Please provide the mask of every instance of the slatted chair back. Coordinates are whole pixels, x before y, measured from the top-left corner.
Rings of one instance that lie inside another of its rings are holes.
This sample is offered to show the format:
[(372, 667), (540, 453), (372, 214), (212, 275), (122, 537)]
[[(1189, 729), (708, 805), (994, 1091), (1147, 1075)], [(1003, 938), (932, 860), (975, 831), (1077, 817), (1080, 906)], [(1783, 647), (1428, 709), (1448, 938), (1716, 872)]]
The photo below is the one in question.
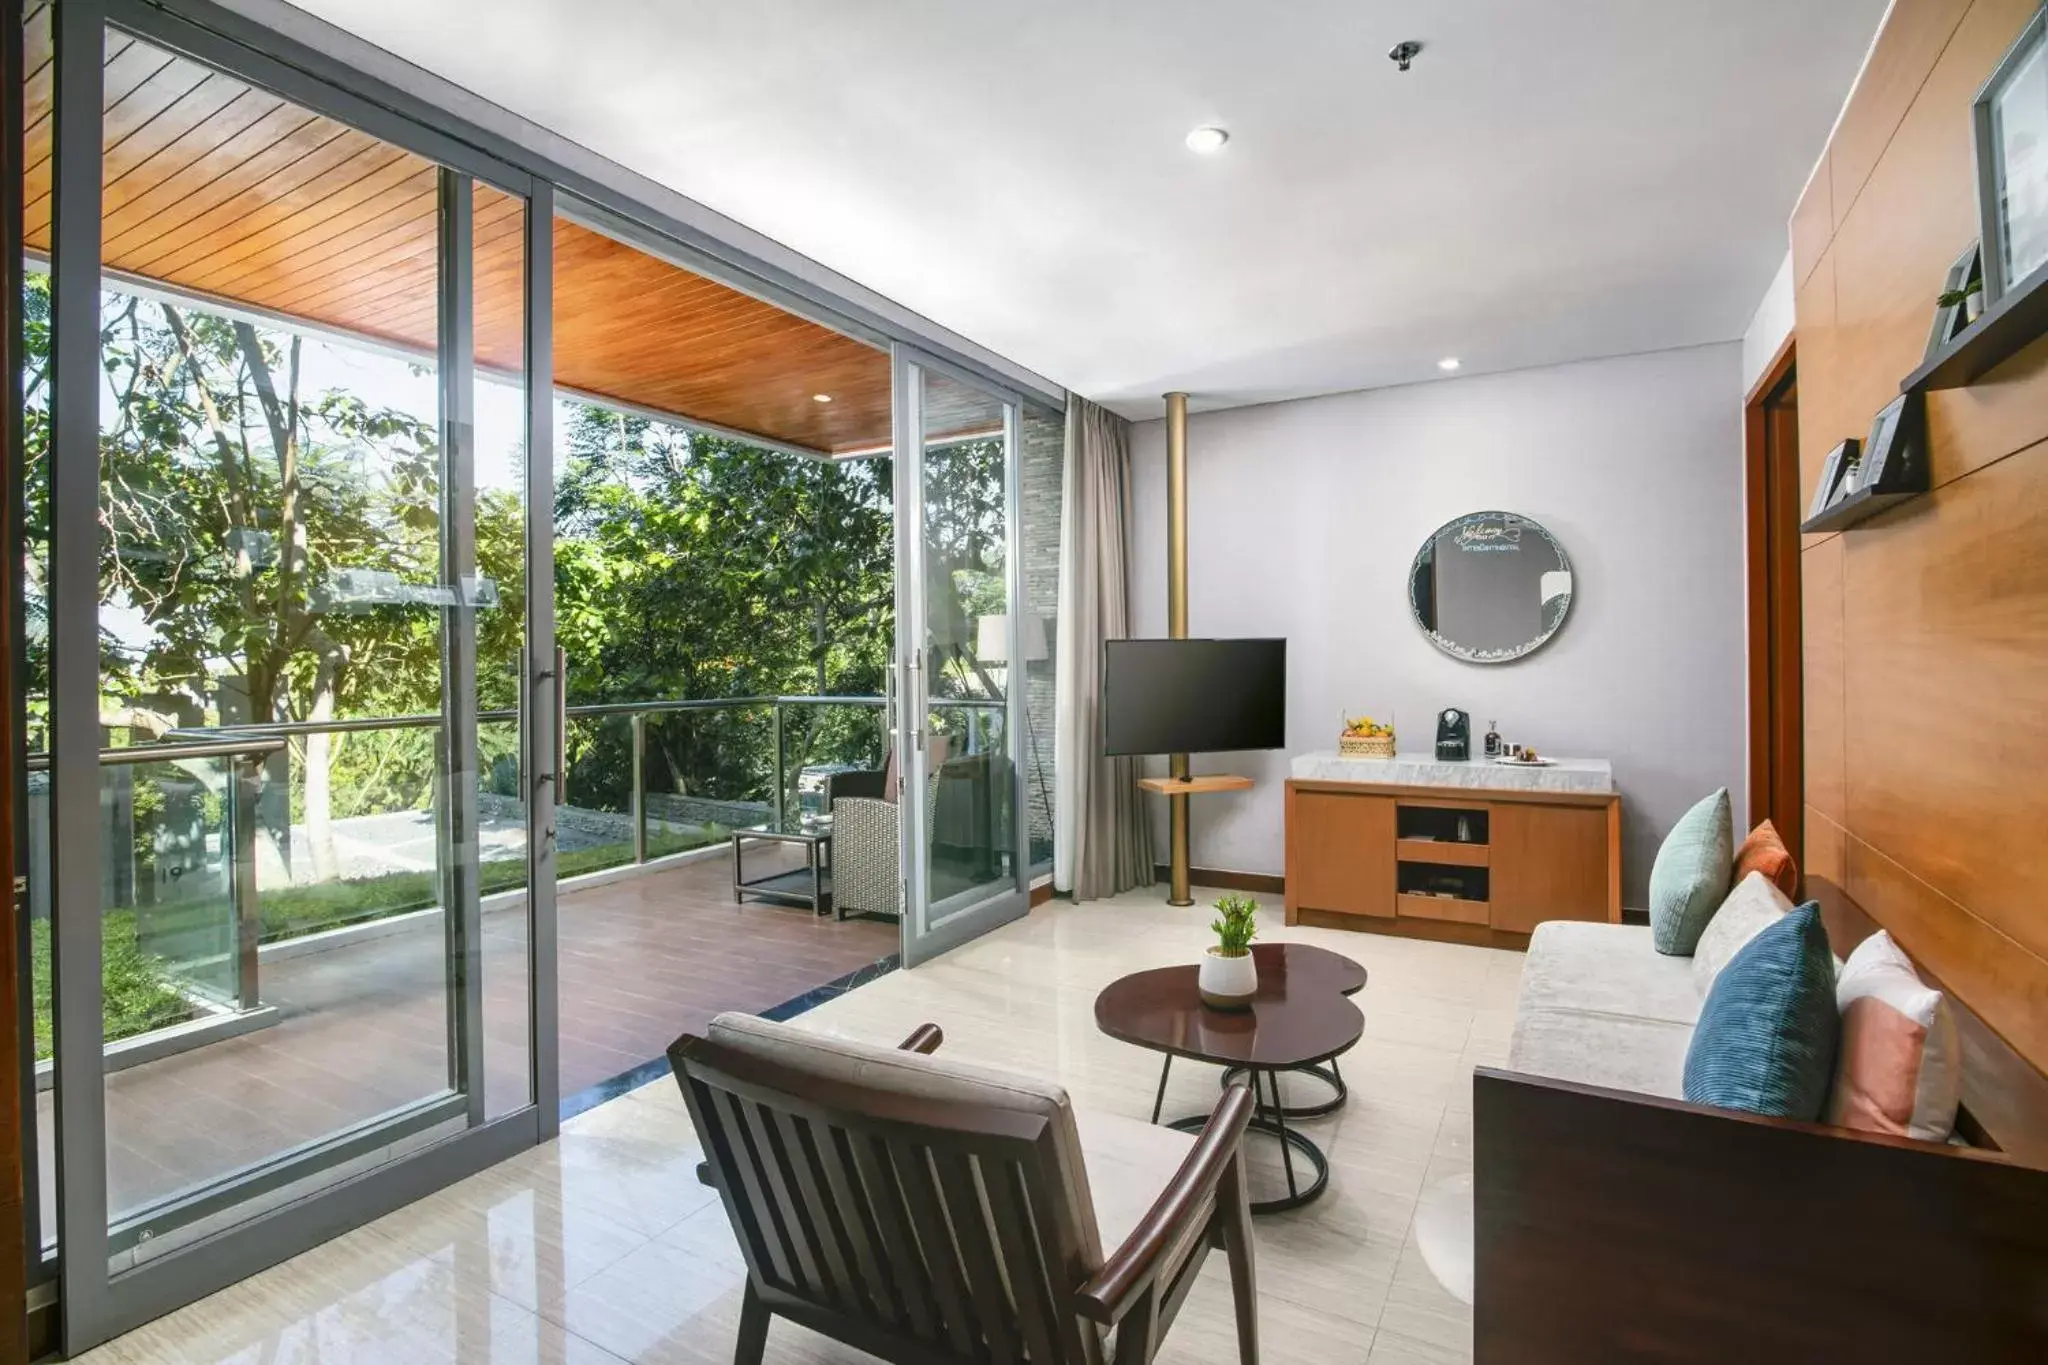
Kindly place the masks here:
[[(929, 1365), (1102, 1365), (1104, 1334), (1077, 1311), (1074, 1295), (1102, 1260), (1091, 1210), (1077, 1206), (1073, 1191), (1086, 1172), (1062, 1169), (1068, 1159), (1049, 1119), (996, 1106), (913, 1096), (819, 1076), (713, 1041), (684, 1037), (669, 1054), (706, 1153), (708, 1167), (746, 1259), (753, 1294), (770, 1310), (885, 1359)], [(740, 1355), (751, 1355), (744, 1321)]]

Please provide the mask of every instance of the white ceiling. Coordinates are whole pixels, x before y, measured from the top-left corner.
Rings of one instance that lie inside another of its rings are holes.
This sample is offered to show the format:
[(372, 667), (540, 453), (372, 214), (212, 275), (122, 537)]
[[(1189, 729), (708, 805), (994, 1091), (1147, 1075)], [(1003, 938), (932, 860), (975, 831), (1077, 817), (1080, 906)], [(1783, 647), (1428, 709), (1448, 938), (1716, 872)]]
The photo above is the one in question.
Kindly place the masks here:
[[(1434, 378), (1439, 356), (1462, 356), (1466, 374), (1738, 338), (1785, 252), (1787, 217), (1882, 15), (1885, 0), (1117, 0), (297, 0), (303, 8), (734, 218), (1053, 380), (1135, 417), (1157, 415), (1159, 393), (1181, 387), (1206, 409)], [(1231, 145), (1206, 159), (1182, 147), (1187, 129), (1210, 121), (1231, 129)], [(1410, 74), (1398, 74), (1383, 53), (1404, 37), (1427, 44)]]

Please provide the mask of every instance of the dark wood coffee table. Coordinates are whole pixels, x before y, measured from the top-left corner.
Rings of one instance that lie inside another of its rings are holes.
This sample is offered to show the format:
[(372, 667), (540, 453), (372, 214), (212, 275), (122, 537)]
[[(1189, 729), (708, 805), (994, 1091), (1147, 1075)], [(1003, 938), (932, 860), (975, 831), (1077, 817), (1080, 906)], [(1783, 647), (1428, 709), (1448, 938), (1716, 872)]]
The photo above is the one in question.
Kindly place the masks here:
[[(1120, 978), (1099, 993), (1094, 1009), (1098, 1026), (1108, 1036), (1165, 1054), (1152, 1117), (1157, 1123), (1172, 1060), (1176, 1056), (1224, 1066), (1226, 1085), (1236, 1073), (1249, 1072), (1257, 1105), (1250, 1127), (1279, 1140), (1288, 1189), (1287, 1197), (1252, 1202), (1253, 1213), (1268, 1213), (1299, 1207), (1318, 1197), (1328, 1183), (1328, 1162), (1318, 1147), (1287, 1120), (1326, 1114), (1341, 1106), (1347, 1093), (1334, 1059), (1358, 1043), (1364, 1016), (1349, 998), (1368, 981), (1364, 967), (1338, 954), (1302, 943), (1254, 944), (1260, 986), (1249, 1011), (1221, 1012), (1200, 1003), (1195, 965), (1160, 968)], [(1320, 1105), (1290, 1109), (1281, 1102), (1279, 1072), (1305, 1071), (1319, 1076), (1335, 1088), (1335, 1099)], [(1309, 1162), (1315, 1177), (1305, 1188), (1298, 1182), (1294, 1159), (1297, 1152)], [(1173, 1121), (1169, 1126), (1186, 1131), (1200, 1128), (1207, 1115)]]

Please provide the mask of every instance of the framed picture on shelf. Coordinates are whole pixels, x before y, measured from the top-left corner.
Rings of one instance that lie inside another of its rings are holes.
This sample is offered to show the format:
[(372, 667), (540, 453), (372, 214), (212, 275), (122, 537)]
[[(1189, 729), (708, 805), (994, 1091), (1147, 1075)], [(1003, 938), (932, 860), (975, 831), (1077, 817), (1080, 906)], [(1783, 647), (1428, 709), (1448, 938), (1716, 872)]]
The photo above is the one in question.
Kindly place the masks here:
[(1937, 298), (1937, 307), (1923, 358), (1930, 359), (1947, 345), (1982, 313), (1983, 285), (1980, 243), (1973, 242), (1949, 269), (1941, 292)]
[(2048, 263), (2048, 11), (2036, 12), (1979, 93), (1973, 107), (1982, 247), (1983, 295), (1987, 307)]
[(1847, 493), (1846, 477), (1858, 457), (1860, 447), (1856, 439), (1852, 438), (1842, 442), (1829, 453), (1823, 464), (1806, 519), (1810, 521), (1819, 516)]
[(1916, 394), (1904, 393), (1895, 398), (1876, 415), (1857, 470), (1858, 486), (1888, 491), (1908, 473), (1915, 456), (1914, 447), (1917, 442), (1920, 410), (1915, 406)]

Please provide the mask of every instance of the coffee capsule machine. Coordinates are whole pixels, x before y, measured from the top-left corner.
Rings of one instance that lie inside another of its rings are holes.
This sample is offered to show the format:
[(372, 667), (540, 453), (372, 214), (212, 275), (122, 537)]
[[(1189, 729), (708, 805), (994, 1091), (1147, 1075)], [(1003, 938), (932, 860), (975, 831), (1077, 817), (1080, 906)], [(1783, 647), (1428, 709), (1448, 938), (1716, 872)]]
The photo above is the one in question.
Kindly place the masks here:
[(1440, 762), (1465, 762), (1471, 758), (1469, 714), (1456, 708), (1447, 708), (1439, 713), (1434, 756)]

